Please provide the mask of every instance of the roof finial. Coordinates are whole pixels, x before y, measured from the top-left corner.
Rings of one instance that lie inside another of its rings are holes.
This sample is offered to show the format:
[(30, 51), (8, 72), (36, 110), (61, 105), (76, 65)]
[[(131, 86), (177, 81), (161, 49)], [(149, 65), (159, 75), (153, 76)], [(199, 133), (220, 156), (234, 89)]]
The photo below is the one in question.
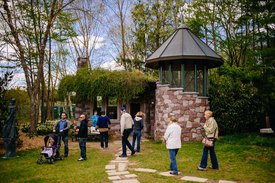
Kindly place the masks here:
[(187, 13), (187, 7), (188, 9), (187, 4), (186, 2), (183, 7), (182, 5), (179, 9), (178, 16), (180, 19), (180, 23), (179, 27), (181, 28), (186, 27), (184, 23), (185, 16), (184, 15), (186, 11)]
[(182, 7), (180, 7), (179, 10), (180, 23), (180, 27), (183, 27), (184, 25), (184, 8)]

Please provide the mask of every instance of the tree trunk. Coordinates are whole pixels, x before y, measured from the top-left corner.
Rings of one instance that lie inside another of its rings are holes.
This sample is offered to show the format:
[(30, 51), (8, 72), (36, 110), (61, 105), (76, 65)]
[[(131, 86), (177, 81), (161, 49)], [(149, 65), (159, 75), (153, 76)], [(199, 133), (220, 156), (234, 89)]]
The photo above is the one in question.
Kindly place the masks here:
[(31, 100), (30, 107), (30, 112), (31, 110), (30, 117), (30, 128), (29, 133), (28, 131), (30, 137), (34, 136), (35, 134), (36, 136), (37, 130), (37, 112), (36, 114), (37, 108), (37, 95), (33, 94), (30, 97), (30, 102)]

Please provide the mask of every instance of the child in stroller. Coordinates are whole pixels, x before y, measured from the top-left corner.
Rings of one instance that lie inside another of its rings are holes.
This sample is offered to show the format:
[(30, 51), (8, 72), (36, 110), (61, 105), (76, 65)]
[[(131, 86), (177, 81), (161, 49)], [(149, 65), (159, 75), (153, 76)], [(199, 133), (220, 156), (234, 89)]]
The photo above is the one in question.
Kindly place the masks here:
[[(52, 164), (54, 162), (55, 158), (54, 159), (55, 152), (57, 145), (59, 139), (58, 134), (50, 134), (44, 138), (44, 140), (45, 146), (43, 147), (42, 148), (41, 156), (40, 157), (37, 161), (38, 164), (40, 164), (44, 163), (43, 158), (44, 156), (48, 163)], [(62, 160), (64, 158), (61, 156), (58, 158)]]

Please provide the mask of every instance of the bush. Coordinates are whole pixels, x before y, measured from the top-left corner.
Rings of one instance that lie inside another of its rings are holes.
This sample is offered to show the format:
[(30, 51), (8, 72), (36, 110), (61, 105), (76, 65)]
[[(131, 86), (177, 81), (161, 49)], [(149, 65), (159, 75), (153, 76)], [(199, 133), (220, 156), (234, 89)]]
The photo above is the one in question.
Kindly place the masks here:
[[(48, 135), (50, 133), (52, 133), (54, 124), (49, 123), (45, 123), (41, 124), (41, 123), (37, 125), (37, 135), (43, 135), (41, 136)], [(28, 133), (29, 131), (30, 125), (28, 124), (23, 124), (21, 130), (24, 133)]]
[(38, 124), (37, 129), (37, 134), (40, 135), (49, 135), (47, 134), (52, 133), (53, 129), (53, 125), (51, 124), (45, 123), (43, 124)]
[(245, 71), (241, 71), (235, 68), (227, 68), (227, 72), (218, 77), (212, 76), (210, 79), (211, 84), (209, 89), (210, 105), (214, 113), (215, 119), (217, 120), (221, 134), (229, 134), (243, 132), (259, 131), (260, 124), (257, 119), (260, 103), (257, 90), (249, 80), (245, 76)]

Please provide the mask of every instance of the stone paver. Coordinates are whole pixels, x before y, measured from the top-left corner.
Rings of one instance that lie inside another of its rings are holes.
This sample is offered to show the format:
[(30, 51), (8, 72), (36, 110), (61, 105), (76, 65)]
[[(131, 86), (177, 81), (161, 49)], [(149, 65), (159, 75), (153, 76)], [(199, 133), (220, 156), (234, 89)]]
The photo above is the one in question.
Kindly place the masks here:
[(121, 172), (114, 172), (108, 173), (109, 176), (113, 176), (120, 175), (129, 174), (129, 172), (127, 171), (123, 171)]
[(157, 172), (157, 170), (145, 168), (137, 168), (133, 170), (136, 170), (134, 171), (147, 172), (153, 172), (151, 173)]
[(118, 171), (125, 171), (127, 168), (127, 164), (129, 163), (118, 163)]
[(113, 183), (138, 183), (140, 182), (136, 179), (125, 179), (123, 180), (113, 181)]
[(128, 175), (124, 175), (124, 177), (129, 178), (136, 178), (138, 176), (134, 174), (126, 174)]
[(107, 170), (113, 170), (117, 167), (114, 165), (109, 165), (111, 164), (105, 166), (106, 171)]
[(106, 170), (107, 173), (111, 173), (116, 172), (116, 170)]
[(114, 160), (119, 161), (128, 161), (127, 157), (118, 157)]
[(122, 179), (118, 176), (111, 176), (107, 178), (110, 180), (120, 180)]
[(112, 160), (111, 163), (128, 163), (128, 160), (126, 159), (124, 160)]
[(180, 179), (182, 180), (188, 181), (199, 182), (206, 182), (208, 179), (197, 177), (189, 176), (185, 176)]
[(219, 180), (219, 183), (237, 183), (234, 181), (222, 180)]
[(175, 175), (171, 175), (170, 172), (170, 171), (166, 172), (160, 172), (159, 174), (163, 176), (173, 176)]

